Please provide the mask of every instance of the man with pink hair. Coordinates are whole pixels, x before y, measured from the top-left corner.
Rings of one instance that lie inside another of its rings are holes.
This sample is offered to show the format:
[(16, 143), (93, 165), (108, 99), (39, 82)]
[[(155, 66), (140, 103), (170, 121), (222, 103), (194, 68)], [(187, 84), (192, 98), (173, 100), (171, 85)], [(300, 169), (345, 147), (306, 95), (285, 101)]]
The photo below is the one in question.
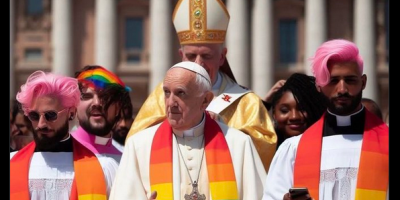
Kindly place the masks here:
[(304, 199), (309, 198), (325, 200), (339, 199), (344, 200), (363, 200), (367, 199), (380, 200), (388, 199), (388, 126), (379, 118), (366, 109), (361, 102), (362, 96), (362, 90), (366, 87), (367, 78), (363, 71), (363, 60), (355, 43), (342, 39), (335, 39), (323, 43), (317, 50), (312, 60), (313, 73), (316, 78), (316, 86), (328, 102), (328, 109), (317, 122), (310, 127), (301, 135), (287, 139), (280, 147), (274, 157), (267, 177), (263, 200), (272, 199), (280, 199), (289, 200), (295, 198), (288, 192), (291, 187), (307, 187), (310, 193), (302, 195)]
[(95, 197), (99, 199), (107, 199), (107, 188), (111, 188), (111, 181), (113, 178), (107, 173), (108, 169), (113, 170), (115, 161), (111, 159), (106, 159), (98, 160), (95, 154), (71, 136), (69, 132), (69, 122), (75, 117), (80, 99), (80, 94), (78, 82), (75, 78), (67, 77), (41, 71), (36, 71), (29, 76), (26, 82), (21, 88), (16, 97), (21, 106), (24, 113), (32, 123), (34, 140), (22, 149), (16, 152), (10, 153), (10, 199), (16, 200), (40, 199), (45, 200), (56, 199), (65, 200), (86, 198), (91, 199)]

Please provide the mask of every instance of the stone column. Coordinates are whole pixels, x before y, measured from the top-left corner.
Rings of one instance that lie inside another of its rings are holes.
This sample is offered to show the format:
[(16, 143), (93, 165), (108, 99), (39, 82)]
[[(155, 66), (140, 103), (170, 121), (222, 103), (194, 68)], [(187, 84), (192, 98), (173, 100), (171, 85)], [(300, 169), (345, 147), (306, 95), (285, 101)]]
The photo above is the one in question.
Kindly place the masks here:
[(326, 0), (306, 0), (305, 17), (305, 47), (304, 68), (304, 72), (309, 75), (312, 75), (311, 64), (308, 60), (311, 56), (313, 56), (318, 47), (324, 42), (326, 41), (327, 37), (326, 12), (327, 14), (326, 4)]
[(72, 48), (72, 1), (66, 0), (52, 0), (52, 31), (53, 57), (52, 70), (54, 73), (69, 76), (73, 76), (74, 71), (72, 65), (73, 61)]
[(173, 54), (171, 53), (179, 51), (177, 49), (172, 50), (172, 32), (173, 30), (171, 5), (174, 5), (168, 0), (151, 0), (150, 3), (150, 69), (150, 79), (149, 92), (153, 91), (155, 88), (163, 79), (167, 70), (172, 66)]
[(16, 94), (15, 91), (15, 80), (14, 73), (15, 75), (14, 61), (13, 56), (14, 58), (14, 27), (15, 29), (14, 20), (14, 12), (15, 14), (14, 7), (14, 0), (10, 0), (10, 75), (10, 89), (10, 100), (14, 99)]
[(248, 1), (244, 0), (227, 0), (227, 8), (230, 14), (230, 21), (228, 27), (226, 39), (228, 51), (227, 56), (230, 66), (236, 79), (238, 83), (244, 86), (249, 87), (251, 86), (250, 79), (250, 43), (249, 16)]
[(253, 0), (252, 17), (252, 61), (252, 83), (251, 87), (254, 92), (262, 98), (265, 96), (274, 83), (273, 49), (273, 4), (272, 0)]
[(367, 75), (367, 85), (363, 92), (363, 96), (377, 101), (380, 99), (378, 98), (377, 85), (378, 85), (377, 80), (376, 44), (375, 35), (375, 19), (374, 4), (374, 0), (355, 0), (354, 9), (355, 9), (354, 14), (355, 14), (354, 19), (355, 30), (354, 41), (359, 48), (360, 53), (364, 61), (364, 68), (363, 72)]
[(115, 73), (117, 66), (117, 42), (118, 44), (117, 35), (117, 5), (118, 1), (114, 0), (96, 0), (96, 6), (95, 13), (96, 11), (95, 28), (95, 64), (100, 65)]

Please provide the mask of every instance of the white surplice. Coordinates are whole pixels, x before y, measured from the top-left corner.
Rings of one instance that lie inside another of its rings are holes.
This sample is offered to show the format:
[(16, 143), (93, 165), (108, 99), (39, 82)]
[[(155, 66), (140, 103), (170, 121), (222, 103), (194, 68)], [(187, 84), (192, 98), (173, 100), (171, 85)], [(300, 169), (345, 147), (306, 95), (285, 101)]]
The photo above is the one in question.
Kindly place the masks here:
[[(355, 192), (357, 181), (357, 175), (361, 151), (362, 138), (363, 134), (354, 134), (352, 135), (336, 135), (323, 137), (323, 142), (321, 154), (321, 166), (319, 192), (319, 196), (320, 200), (353, 200), (355, 196)], [(293, 177), (294, 163), (296, 156), (296, 152), (301, 135), (286, 139), (277, 150), (270, 167), (265, 186), (263, 200), (282, 200), (284, 195), (293, 185)]]

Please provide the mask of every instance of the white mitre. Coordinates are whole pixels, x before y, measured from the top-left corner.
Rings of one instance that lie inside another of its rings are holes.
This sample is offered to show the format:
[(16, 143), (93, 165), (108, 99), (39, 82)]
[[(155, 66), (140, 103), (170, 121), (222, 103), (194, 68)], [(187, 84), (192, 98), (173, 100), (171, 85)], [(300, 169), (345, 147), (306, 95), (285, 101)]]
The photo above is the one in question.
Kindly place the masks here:
[(230, 17), (228, 12), (224, 4), (221, 0), (179, 0), (175, 8), (172, 19), (181, 45), (185, 44), (206, 43), (224, 43), (227, 29)]
[(184, 61), (180, 62), (171, 67), (170, 69), (177, 68), (183, 68), (191, 71), (196, 73), (200, 75), (206, 79), (210, 85), (211, 87), (211, 80), (208, 73), (207, 72), (202, 66), (194, 62), (188, 61)]

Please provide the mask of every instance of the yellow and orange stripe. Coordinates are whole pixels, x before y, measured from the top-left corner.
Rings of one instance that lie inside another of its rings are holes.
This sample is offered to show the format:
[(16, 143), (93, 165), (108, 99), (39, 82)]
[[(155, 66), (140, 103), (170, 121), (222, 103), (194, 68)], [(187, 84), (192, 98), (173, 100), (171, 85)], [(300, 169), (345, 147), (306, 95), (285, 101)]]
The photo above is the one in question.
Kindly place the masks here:
[[(206, 114), (204, 134), (205, 140), (205, 154), (206, 158), (210, 190), (211, 192), (212, 199), (217, 200), (232, 200), (239, 199), (238, 194), (234, 170), (229, 149), (223, 133), (218, 124)], [(150, 160), (150, 175), (151, 191), (157, 191), (159, 199), (173, 199), (172, 170), (172, 129), (166, 119), (158, 129), (154, 137), (152, 145), (152, 150)]]

